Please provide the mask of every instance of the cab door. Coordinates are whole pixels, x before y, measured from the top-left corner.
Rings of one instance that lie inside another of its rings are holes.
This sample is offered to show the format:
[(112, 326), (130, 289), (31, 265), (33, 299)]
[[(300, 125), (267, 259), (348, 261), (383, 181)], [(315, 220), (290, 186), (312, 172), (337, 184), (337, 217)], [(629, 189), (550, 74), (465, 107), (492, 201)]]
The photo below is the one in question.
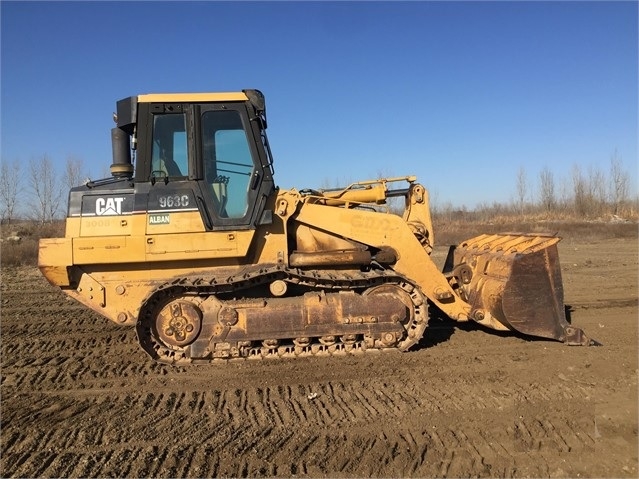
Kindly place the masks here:
[(200, 139), (196, 139), (200, 159), (198, 179), (199, 188), (204, 204), (205, 213), (211, 221), (206, 227), (213, 230), (250, 228), (255, 225), (255, 218), (260, 207), (259, 193), (263, 178), (260, 159), (260, 153), (244, 103), (202, 104), (195, 109), (197, 130)]

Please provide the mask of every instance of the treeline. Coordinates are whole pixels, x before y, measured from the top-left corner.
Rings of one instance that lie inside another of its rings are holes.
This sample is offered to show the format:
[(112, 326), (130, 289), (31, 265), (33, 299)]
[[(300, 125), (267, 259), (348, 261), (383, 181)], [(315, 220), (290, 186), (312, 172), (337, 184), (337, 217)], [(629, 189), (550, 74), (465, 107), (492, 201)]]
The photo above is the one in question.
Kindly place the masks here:
[(549, 167), (544, 167), (532, 180), (523, 166), (518, 170), (513, 197), (509, 203), (481, 203), (470, 211), (465, 207), (458, 207), (449, 202), (439, 206), (435, 201), (432, 208), (434, 217), (444, 221), (484, 221), (507, 220), (513, 217), (526, 218), (530, 220), (542, 219), (551, 220), (588, 220), (599, 219), (636, 221), (639, 217), (639, 196), (631, 196), (631, 177), (625, 169), (619, 156), (615, 153), (611, 158), (607, 172), (597, 167), (589, 167), (586, 171), (580, 165), (573, 165), (569, 178), (557, 178)]
[[(577, 220), (613, 217), (636, 221), (639, 215), (639, 200), (637, 196), (631, 197), (631, 177), (624, 167), (619, 155), (614, 153), (606, 171), (596, 167), (590, 167), (586, 170), (574, 164), (569, 178), (556, 178), (552, 170), (546, 166), (531, 179), (523, 166), (517, 173), (512, 200), (508, 203), (482, 203), (470, 210), (464, 206), (454, 205), (449, 202), (440, 205), (432, 195), (431, 202), (433, 216), (441, 221), (492, 221), (514, 217), (534, 219)], [(81, 159), (68, 157), (62, 171), (58, 171), (49, 156), (45, 154), (26, 163), (2, 161), (0, 168), (0, 218), (5, 226), (17, 219), (29, 220), (42, 225), (64, 217), (66, 213), (69, 189), (83, 183), (88, 176)], [(109, 176), (108, 172), (102, 176)]]
[(67, 207), (68, 193), (72, 187), (79, 185), (88, 178), (82, 160), (71, 157), (67, 158), (62, 172), (58, 170), (49, 156), (45, 154), (41, 157), (31, 159), (27, 164), (16, 161), (8, 162), (3, 160), (0, 166), (0, 217), (3, 224), (11, 224), (13, 220), (21, 219), (33, 221), (43, 225), (65, 216)]

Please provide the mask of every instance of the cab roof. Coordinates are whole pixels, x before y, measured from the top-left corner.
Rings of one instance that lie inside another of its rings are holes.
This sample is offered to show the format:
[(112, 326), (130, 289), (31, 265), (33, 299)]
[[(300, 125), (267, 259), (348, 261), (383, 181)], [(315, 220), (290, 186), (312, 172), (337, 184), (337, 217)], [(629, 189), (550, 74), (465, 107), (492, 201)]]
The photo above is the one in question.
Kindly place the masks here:
[(247, 95), (243, 92), (220, 92), (216, 93), (168, 93), (142, 94), (137, 96), (137, 101), (141, 103), (148, 103), (157, 102), (161, 103), (178, 102), (214, 102), (237, 101), (247, 101), (248, 99)]

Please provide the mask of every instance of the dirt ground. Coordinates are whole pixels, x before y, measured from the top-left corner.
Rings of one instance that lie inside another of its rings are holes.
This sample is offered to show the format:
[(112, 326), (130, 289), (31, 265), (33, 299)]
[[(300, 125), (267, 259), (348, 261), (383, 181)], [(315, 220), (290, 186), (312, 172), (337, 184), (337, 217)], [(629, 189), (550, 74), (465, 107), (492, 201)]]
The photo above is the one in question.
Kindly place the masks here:
[[(634, 238), (589, 241), (563, 240), (559, 246), (566, 302), (571, 308), (571, 322), (602, 343), (602, 347), (570, 347), (551, 341), (531, 340), (443, 320), (432, 320), (419, 347), (407, 353), (368, 353), (357, 356), (259, 361), (179, 368), (154, 364), (138, 347), (134, 329), (120, 327), (80, 306), (46, 283), (34, 267), (2, 270), (1, 361), (1, 442), (0, 473), (2, 477), (608, 477), (638, 477), (637, 409), (638, 345), (638, 240)], [(435, 250), (435, 259), (443, 262), (444, 248)]]

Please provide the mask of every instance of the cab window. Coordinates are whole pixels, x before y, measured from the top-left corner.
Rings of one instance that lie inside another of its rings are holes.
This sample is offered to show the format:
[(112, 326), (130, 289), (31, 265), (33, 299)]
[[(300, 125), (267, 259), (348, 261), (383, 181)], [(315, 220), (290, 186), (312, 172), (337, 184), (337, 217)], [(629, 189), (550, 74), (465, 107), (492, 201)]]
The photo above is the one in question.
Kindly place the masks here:
[(241, 218), (246, 215), (248, 208), (248, 197), (250, 180), (254, 167), (247, 135), (243, 127), (239, 111), (208, 111), (202, 114), (202, 147), (206, 185), (212, 197), (212, 202), (216, 215), (222, 218)]
[(185, 128), (185, 114), (160, 114), (154, 115), (153, 124), (152, 174), (155, 177), (181, 177), (188, 176), (188, 155), (187, 142)]

